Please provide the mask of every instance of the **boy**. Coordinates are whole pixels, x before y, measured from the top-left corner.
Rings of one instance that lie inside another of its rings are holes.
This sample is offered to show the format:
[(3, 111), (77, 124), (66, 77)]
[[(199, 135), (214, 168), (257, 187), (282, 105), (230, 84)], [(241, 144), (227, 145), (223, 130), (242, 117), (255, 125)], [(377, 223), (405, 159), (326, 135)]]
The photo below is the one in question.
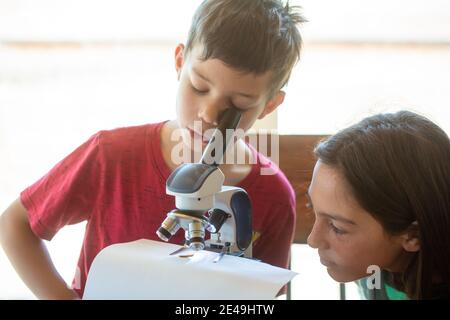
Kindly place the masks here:
[[(192, 139), (207, 140), (206, 132), (217, 125), (218, 119), (225, 109), (235, 107), (243, 111), (239, 129), (248, 130), (258, 118), (262, 118), (274, 110), (283, 102), (284, 94), (280, 89), (286, 84), (293, 66), (298, 61), (302, 40), (296, 26), (303, 18), (278, 0), (208, 0), (200, 5), (193, 19), (186, 46), (178, 45), (175, 52), (175, 64), (179, 82), (177, 101), (177, 120), (161, 123), (99, 132), (59, 163), (46, 175), (24, 191), (3, 215), (0, 222), (1, 242), (15, 269), (37, 297), (44, 299), (69, 299), (82, 297), (89, 268), (96, 255), (105, 247), (111, 244), (132, 241), (143, 238), (157, 240), (156, 231), (168, 212), (175, 208), (174, 197), (166, 195), (165, 183), (169, 175), (179, 164), (174, 161), (172, 153), (177, 142), (171, 138), (178, 130), (183, 129), (182, 142), (192, 147)], [(258, 164), (232, 164), (220, 165), (225, 177), (225, 185), (238, 185), (246, 190), (252, 202), (254, 237), (253, 256), (274, 265), (286, 268), (295, 224), (295, 194), (285, 176), (272, 164), (275, 175), (260, 175), (262, 164), (269, 161), (242, 141), (235, 144), (235, 154), (244, 152)], [(67, 287), (52, 264), (42, 239), (50, 240), (62, 226), (87, 221), (85, 236), (72, 289)], [(170, 241), (180, 245), (184, 240), (180, 231)], [(202, 124), (200, 131), (194, 122)]]

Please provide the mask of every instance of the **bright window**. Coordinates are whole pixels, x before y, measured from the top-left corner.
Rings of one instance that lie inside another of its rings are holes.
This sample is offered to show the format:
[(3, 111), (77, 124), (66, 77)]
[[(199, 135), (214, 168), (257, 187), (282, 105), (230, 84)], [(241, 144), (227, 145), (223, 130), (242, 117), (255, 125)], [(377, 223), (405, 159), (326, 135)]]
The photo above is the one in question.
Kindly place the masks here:
[[(0, 202), (2, 211), (18, 196), (20, 191), (46, 173), (54, 164), (98, 130), (161, 121), (173, 117), (177, 84), (173, 61), (174, 45), (185, 40), (192, 14), (201, 1), (93, 0), (0, 0), (0, 149), (2, 153), (0, 160)], [(430, 117), (450, 133), (450, 4), (445, 0), (380, 0), (376, 1), (346, 0), (296, 0), (291, 3), (302, 5), (304, 13), (310, 22), (301, 28), (305, 43), (301, 61), (294, 71), (287, 90), (287, 100), (278, 113), (278, 128), (281, 133), (310, 134), (332, 133), (370, 113), (408, 108)], [(55, 264), (68, 283), (72, 280), (80, 248), (84, 224), (62, 230), (49, 245)], [(0, 298), (33, 298), (0, 252)], [(302, 247), (298, 261), (305, 259), (304, 269), (323, 280), (323, 272), (313, 273), (318, 262), (307, 248)], [(294, 286), (293, 298), (316, 298), (316, 292), (303, 285), (301, 276)], [(338, 298), (333, 295), (325, 298)]]

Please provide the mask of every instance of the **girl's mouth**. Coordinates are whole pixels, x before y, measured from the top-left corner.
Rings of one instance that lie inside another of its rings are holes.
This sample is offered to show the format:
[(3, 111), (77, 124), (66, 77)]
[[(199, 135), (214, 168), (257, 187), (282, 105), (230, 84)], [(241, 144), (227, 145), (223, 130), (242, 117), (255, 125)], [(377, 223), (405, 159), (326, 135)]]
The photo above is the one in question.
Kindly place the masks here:
[(321, 257), (320, 256), (320, 260), (321, 264), (322, 264), (327, 267), (332, 267), (330, 266), (334, 265), (334, 263)]

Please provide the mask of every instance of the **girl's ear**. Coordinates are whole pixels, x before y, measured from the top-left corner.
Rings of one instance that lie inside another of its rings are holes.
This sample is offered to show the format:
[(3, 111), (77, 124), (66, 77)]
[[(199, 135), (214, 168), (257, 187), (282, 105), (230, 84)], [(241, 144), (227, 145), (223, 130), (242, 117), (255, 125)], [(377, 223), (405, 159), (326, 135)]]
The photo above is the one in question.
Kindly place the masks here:
[(175, 65), (178, 81), (180, 78), (181, 72), (184, 62), (184, 45), (180, 43), (181, 44), (178, 44), (175, 50)]
[(262, 119), (267, 115), (274, 111), (277, 107), (283, 103), (285, 96), (285, 92), (280, 90), (268, 101), (264, 109), (260, 115), (259, 114), (258, 119)]
[(408, 229), (406, 233), (405, 233), (401, 236), (402, 246), (405, 251), (410, 252), (416, 252), (420, 250), (419, 229), (419, 227), (417, 221), (414, 221)]

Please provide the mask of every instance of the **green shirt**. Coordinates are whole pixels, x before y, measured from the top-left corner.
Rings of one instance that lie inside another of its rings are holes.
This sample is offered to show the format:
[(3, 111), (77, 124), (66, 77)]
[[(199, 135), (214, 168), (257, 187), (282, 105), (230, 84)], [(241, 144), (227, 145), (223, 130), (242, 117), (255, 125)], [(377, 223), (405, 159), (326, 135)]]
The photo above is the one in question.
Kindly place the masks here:
[(363, 298), (370, 300), (406, 300), (408, 299), (407, 295), (403, 292), (396, 289), (388, 283), (389, 273), (383, 270), (381, 273), (380, 285), (381, 283), (380, 289), (368, 289), (367, 283), (368, 277), (356, 281), (359, 288), (360, 293)]

